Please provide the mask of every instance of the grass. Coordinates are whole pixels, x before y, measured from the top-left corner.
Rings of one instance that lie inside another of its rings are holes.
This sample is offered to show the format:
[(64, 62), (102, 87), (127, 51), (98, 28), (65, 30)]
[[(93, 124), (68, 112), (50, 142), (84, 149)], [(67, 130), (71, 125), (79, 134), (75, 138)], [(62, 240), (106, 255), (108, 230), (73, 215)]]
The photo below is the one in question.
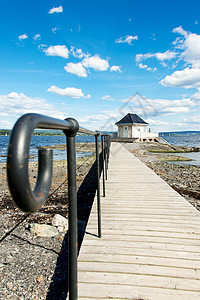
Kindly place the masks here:
[(159, 160), (163, 161), (167, 161), (165, 162), (170, 161), (192, 161), (192, 159), (181, 156), (177, 156), (173, 155), (175, 156), (171, 155), (173, 156), (168, 156), (160, 157), (162, 158)]
[[(191, 151), (191, 150), (148, 150), (149, 152), (156, 153), (190, 153)], [(197, 151), (192, 151), (193, 152), (199, 152)]]

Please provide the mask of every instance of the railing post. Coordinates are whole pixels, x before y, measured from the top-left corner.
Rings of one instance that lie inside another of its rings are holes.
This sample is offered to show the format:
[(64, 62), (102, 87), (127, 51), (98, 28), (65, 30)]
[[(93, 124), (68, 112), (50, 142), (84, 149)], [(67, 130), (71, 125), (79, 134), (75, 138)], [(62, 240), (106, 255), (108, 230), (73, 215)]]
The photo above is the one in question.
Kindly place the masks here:
[(102, 173), (103, 177), (102, 175), (103, 183), (103, 197), (105, 197), (105, 174), (104, 161), (105, 157), (104, 159), (104, 139), (103, 135), (101, 135), (101, 139), (102, 153)]
[(76, 177), (76, 163), (75, 140), (75, 136), (71, 137), (67, 137), (67, 157), (68, 179), (68, 189), (69, 213), (68, 217), (69, 225), (69, 232), (68, 230), (69, 235), (68, 246), (69, 250), (68, 257), (68, 262), (69, 270), (68, 274), (69, 292), (69, 300), (74, 300), (78, 299), (77, 296), (77, 256), (78, 252), (77, 223), (77, 200)]
[[(78, 245), (78, 240), (77, 217), (77, 197), (76, 174), (76, 157), (75, 140), (76, 130), (73, 134), (69, 135), (66, 134), (67, 142), (67, 158), (68, 180), (68, 198), (69, 206), (68, 221), (69, 225), (68, 236), (68, 280), (69, 300), (78, 300), (77, 273), (77, 267)], [(76, 120), (68, 118), (70, 119), (66, 119), (73, 122)]]
[(104, 135), (104, 140), (105, 146), (104, 151), (105, 149), (105, 176), (107, 181), (107, 168), (108, 170), (107, 161), (108, 163), (107, 158), (107, 153), (108, 155), (107, 150), (107, 142), (106, 135)]
[(108, 162), (109, 164), (110, 152), (111, 138), (110, 136), (109, 136), (107, 136), (108, 140)]
[(96, 152), (96, 163), (97, 179), (97, 202), (98, 218), (98, 237), (101, 238), (101, 215), (100, 198), (100, 169), (99, 164), (100, 166), (99, 161), (99, 141), (98, 136), (99, 138), (99, 134), (98, 132), (95, 136)]

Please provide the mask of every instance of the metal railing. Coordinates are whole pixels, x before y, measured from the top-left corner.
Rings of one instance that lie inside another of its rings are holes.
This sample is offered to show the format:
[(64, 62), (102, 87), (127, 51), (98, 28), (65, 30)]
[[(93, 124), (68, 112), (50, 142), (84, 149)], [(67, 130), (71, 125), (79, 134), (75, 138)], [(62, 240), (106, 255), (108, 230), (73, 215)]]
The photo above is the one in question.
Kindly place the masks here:
[[(14, 126), (11, 134), (8, 148), (7, 163), (7, 175), (9, 187), (13, 200), (20, 209), (25, 212), (33, 212), (40, 208), (47, 198), (51, 184), (53, 164), (53, 151), (50, 149), (42, 149), (38, 150), (38, 173), (37, 180), (34, 191), (32, 191), (29, 180), (28, 169), (29, 151), (32, 134), (35, 128), (42, 129), (51, 129), (62, 130), (66, 136), (67, 152), (68, 191), (68, 203), (69, 207), (68, 220), (69, 225), (68, 234), (68, 281), (69, 299), (73, 300), (77, 299), (77, 267), (78, 245), (77, 218), (77, 195), (76, 172), (76, 160), (75, 137), (78, 132), (93, 135), (95, 136), (96, 152), (97, 199), (98, 217), (98, 237), (101, 238), (101, 221), (100, 198), (100, 171), (99, 148), (99, 138), (100, 134), (98, 131), (94, 132), (83, 128), (79, 128), (78, 122), (72, 118), (68, 118), (64, 120), (57, 119), (38, 114), (31, 113), (21, 116)], [(105, 179), (107, 179), (107, 172), (109, 159), (110, 135), (101, 134), (102, 157), (103, 161), (102, 167), (103, 177), (103, 196), (105, 196)]]

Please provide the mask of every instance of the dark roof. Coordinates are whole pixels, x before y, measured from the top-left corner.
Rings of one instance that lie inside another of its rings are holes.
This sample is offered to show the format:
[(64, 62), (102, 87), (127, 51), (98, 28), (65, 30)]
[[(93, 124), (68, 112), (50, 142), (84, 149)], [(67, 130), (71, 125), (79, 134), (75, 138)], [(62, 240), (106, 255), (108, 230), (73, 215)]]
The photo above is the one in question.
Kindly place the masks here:
[(128, 113), (127, 115), (117, 122), (116, 121), (115, 125), (124, 124), (132, 124), (136, 123), (149, 125), (147, 124), (149, 123), (147, 123), (143, 120), (136, 114), (134, 114)]

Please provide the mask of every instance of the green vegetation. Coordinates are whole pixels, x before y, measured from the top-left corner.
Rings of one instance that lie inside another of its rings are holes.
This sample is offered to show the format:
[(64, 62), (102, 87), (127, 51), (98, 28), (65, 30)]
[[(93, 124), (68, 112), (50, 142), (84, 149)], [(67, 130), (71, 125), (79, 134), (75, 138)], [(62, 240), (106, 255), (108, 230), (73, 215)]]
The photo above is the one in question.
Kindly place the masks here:
[(192, 159), (181, 156), (176, 155), (164, 156), (164, 155), (159, 159), (162, 161), (170, 162), (171, 161), (192, 161)]
[(189, 150), (183, 149), (185, 150), (148, 150), (149, 152), (156, 153), (186, 153), (195, 152), (199, 152), (199, 148), (198, 150), (194, 150), (188, 149)]
[(62, 136), (65, 134), (61, 132), (60, 133), (58, 132), (59, 133), (45, 132), (35, 132), (34, 131), (33, 136)]
[[(61, 136), (65, 134), (61, 131), (55, 130), (35, 130), (32, 135), (35, 136)], [(10, 135), (11, 134), (11, 130), (5, 129), (0, 129), (0, 136)]]
[(11, 131), (12, 130), (8, 130), (4, 129), (6, 130), (2, 129), (1, 128), (0, 133), (1, 136), (10, 135)]

